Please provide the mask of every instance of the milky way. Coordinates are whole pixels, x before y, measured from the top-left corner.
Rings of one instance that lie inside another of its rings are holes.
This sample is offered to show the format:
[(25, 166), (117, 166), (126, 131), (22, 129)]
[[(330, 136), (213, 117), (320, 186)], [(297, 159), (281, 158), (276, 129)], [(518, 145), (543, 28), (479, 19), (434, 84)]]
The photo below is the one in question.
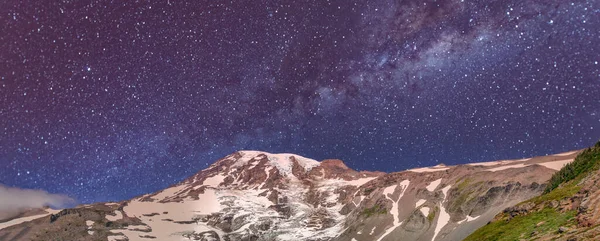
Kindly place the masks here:
[(237, 150), (249, 149), (300, 154), (314, 159), (339, 158), (356, 170), (400, 171), (412, 167), (526, 157), (579, 149), (593, 144), (600, 135), (600, 1), (526, 0), (473, 1), (469, 0), (282, 1), (162, 1), (2, 1), (0, 10), (0, 183), (16, 187), (42, 189), (71, 196), (82, 202), (120, 200), (165, 188), (204, 168), (216, 160)]

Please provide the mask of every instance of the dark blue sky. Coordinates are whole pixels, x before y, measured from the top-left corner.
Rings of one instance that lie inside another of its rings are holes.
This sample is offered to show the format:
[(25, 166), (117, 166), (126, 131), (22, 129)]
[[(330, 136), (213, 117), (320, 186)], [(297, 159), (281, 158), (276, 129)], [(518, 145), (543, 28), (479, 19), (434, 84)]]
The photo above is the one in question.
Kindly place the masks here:
[(340, 158), (354, 169), (392, 172), (420, 166), (486, 161), (557, 153), (587, 147), (600, 138), (600, 1), (533, 0), (365, 1), (342, 0), (276, 1), (42, 1), (24, 2), (10, 0), (0, 4), (0, 183), (23, 188), (34, 188), (67, 194), (84, 203), (125, 199), (164, 188), (204, 168), (221, 157), (241, 149), (295, 153), (319, 160), (326, 158)]

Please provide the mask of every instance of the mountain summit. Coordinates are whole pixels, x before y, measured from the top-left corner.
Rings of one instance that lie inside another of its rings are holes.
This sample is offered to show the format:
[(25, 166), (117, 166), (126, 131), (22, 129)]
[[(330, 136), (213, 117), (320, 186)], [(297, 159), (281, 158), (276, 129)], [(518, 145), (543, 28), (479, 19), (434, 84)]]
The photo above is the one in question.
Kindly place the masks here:
[(506, 208), (543, 193), (549, 178), (565, 164), (571, 162), (579, 152), (572, 152), (548, 156), (516, 160), (477, 163), (455, 166), (440, 165), (391, 173), (359, 171), (352, 170), (340, 160), (325, 160), (321, 162), (293, 154), (275, 154), (257, 151), (240, 151), (227, 156), (201, 171), (177, 184), (163, 190), (116, 203), (99, 203), (62, 210), (52, 210), (46, 215), (32, 220), (16, 218), (10, 221), (10, 225), (0, 226), (0, 240), (222, 240), (428, 240), (460, 240), (492, 220), (494, 216)]

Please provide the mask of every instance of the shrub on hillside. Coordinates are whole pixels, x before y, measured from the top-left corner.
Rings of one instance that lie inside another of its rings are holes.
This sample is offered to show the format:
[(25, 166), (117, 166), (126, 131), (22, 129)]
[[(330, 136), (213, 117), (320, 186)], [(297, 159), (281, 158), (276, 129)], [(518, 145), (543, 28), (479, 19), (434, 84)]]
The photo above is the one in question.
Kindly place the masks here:
[(588, 148), (578, 155), (573, 162), (567, 164), (560, 170), (553, 175), (550, 180), (548, 185), (543, 193), (548, 193), (558, 187), (563, 183), (573, 180), (581, 175), (588, 173), (591, 171), (598, 170), (600, 167), (600, 140), (594, 147)]

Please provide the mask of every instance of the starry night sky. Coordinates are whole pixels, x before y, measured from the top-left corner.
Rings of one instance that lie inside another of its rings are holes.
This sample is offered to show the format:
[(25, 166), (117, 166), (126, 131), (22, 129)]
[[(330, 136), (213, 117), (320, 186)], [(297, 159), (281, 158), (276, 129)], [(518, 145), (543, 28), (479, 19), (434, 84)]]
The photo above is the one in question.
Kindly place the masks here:
[(25, 1), (9, 0), (0, 2), (0, 183), (21, 188), (32, 188), (70, 195), (82, 203), (124, 199), (167, 187), (205, 168), (214, 161), (237, 150), (248, 149), (299, 154), (314, 159), (339, 158), (356, 170), (398, 171), (415, 167), (525, 157), (562, 152), (590, 146), (600, 139), (600, 1), (528, 0), (389, 0), (207, 1)]

